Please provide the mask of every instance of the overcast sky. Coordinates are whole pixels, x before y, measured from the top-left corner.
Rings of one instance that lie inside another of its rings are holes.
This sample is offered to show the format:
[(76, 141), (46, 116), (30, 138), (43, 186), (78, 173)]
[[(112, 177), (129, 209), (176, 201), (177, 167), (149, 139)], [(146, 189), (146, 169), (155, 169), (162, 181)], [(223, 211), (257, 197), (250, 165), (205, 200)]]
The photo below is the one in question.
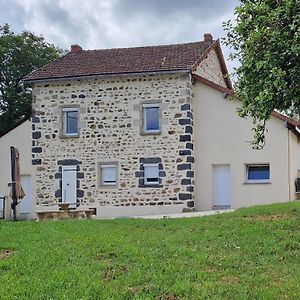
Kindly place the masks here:
[[(9, 23), (15, 32), (26, 30), (43, 35), (47, 41), (53, 43), (62, 48), (69, 49), (71, 44), (79, 44), (85, 49), (94, 49), (118, 47), (126, 47), (146, 45), (154, 45), (197, 41), (202, 40), (204, 32), (211, 32), (214, 38), (223, 37), (224, 33), (222, 29), (222, 22), (233, 18), (234, 9), (239, 0), (0, 0), (0, 24)], [(224, 57), (228, 56), (229, 51), (223, 45)], [(227, 62), (228, 67), (232, 70), (233, 62)]]

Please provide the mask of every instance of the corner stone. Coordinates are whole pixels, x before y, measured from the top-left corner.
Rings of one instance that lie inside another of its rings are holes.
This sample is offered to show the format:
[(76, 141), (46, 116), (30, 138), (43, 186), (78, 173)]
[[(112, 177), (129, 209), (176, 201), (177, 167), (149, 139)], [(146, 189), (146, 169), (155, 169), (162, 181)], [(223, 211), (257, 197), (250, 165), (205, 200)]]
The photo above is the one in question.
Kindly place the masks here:
[(192, 198), (190, 193), (179, 193), (179, 200), (190, 200)]

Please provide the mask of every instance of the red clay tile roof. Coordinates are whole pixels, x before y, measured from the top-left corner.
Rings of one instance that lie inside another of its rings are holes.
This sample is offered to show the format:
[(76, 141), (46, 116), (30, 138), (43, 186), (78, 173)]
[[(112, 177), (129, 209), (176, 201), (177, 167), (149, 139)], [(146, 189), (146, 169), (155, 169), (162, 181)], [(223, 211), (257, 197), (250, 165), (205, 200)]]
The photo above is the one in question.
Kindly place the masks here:
[(183, 71), (189, 71), (197, 61), (215, 41), (203, 41), (197, 42), (181, 44), (128, 48), (123, 48), (96, 50), (83, 50), (78, 53), (70, 53), (39, 69), (26, 76), (23, 81), (32, 81), (73, 77), (100, 75), (137, 73), (154, 72)]

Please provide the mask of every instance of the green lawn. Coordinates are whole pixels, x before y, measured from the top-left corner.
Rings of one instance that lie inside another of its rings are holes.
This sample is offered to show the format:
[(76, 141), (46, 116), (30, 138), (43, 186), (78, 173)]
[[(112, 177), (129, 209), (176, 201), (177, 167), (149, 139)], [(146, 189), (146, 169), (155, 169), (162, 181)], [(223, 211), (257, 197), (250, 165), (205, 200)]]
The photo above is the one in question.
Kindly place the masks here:
[(232, 213), (200, 218), (180, 219), (146, 220), (123, 219), (113, 220), (22, 222), (0, 222), (0, 299), (164, 299), (172, 300), (179, 299), (300, 299), (300, 202), (242, 209)]

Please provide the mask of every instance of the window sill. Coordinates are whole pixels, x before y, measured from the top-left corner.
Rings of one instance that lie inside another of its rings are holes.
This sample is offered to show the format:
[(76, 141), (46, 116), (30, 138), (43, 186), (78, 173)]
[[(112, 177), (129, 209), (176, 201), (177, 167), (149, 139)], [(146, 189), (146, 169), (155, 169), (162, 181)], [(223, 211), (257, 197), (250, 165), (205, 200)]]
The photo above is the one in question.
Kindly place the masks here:
[(258, 181), (254, 181), (254, 180), (252, 181), (246, 181), (242, 184), (246, 185), (261, 184), (271, 184), (271, 181), (267, 180), (269, 181), (262, 181), (264, 180)]
[(141, 184), (143, 185), (138, 185), (139, 188), (161, 188), (164, 186), (160, 184)]
[(150, 132), (146, 131), (142, 131), (139, 133), (143, 136), (150, 135), (161, 135), (161, 131), (152, 131), (154, 132), (148, 131)]
[(98, 188), (98, 190), (107, 190), (118, 189), (118, 185), (99, 185)]
[(79, 138), (79, 134), (75, 135), (60, 135), (61, 140), (62, 139), (66, 139)]

